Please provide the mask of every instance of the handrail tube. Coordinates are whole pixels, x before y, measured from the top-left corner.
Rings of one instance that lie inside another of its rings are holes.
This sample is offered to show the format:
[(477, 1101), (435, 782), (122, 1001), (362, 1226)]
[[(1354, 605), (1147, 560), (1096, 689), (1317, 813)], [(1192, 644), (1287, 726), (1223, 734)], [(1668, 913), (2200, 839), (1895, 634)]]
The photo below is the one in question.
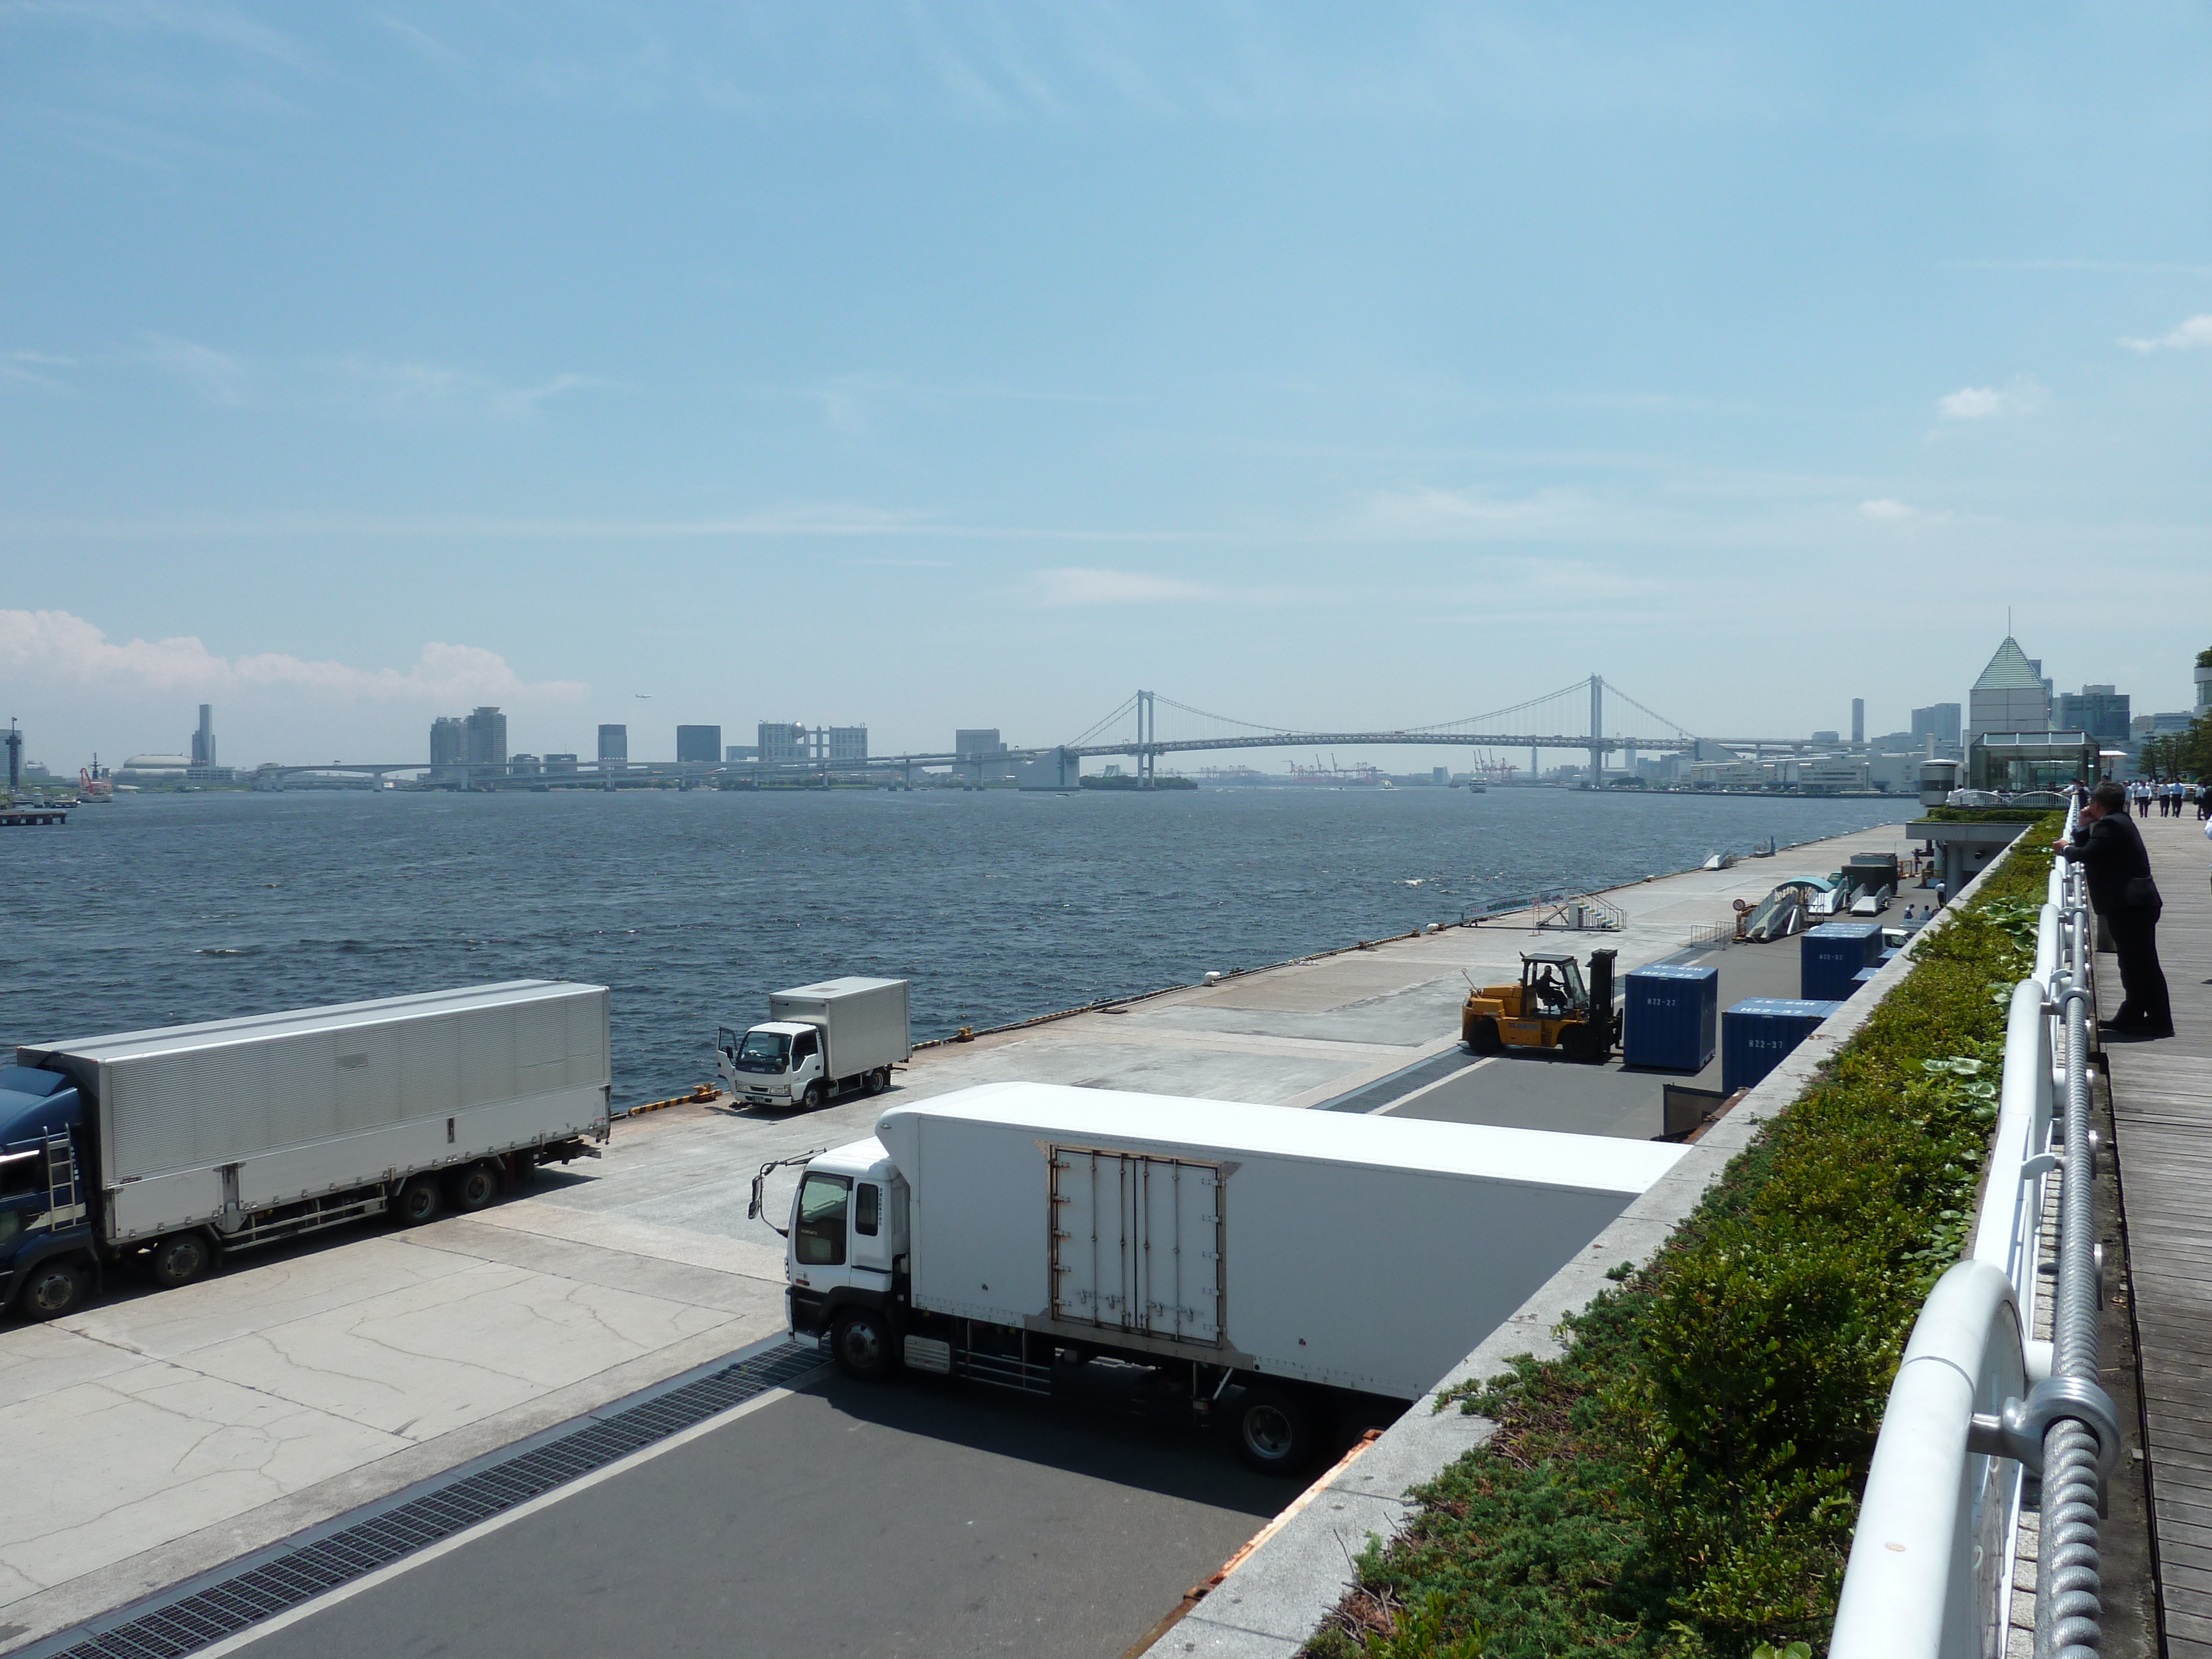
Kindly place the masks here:
[(2014, 986), (2008, 1012), (1998, 1114), (1989, 1162), (1990, 1174), (1970, 1255), (2004, 1273), (2015, 1289), (2024, 1325), (2032, 1329), (2036, 1296), (2036, 1264), (2033, 1248), (2040, 1212), (2043, 1164), (2031, 1164), (2046, 1146), (2052, 1099), (2049, 1031), (2041, 990), (2033, 980)]
[(2062, 960), (2062, 919), (2058, 903), (2055, 900), (2043, 904), (2039, 915), (2035, 963), (2033, 978), (2047, 993)]
[[(2010, 1279), (1984, 1261), (1956, 1263), (1937, 1281), (1917, 1322), (1888, 1397), (1851, 1548), (1829, 1650), (1831, 1659), (1968, 1659), (1986, 1651), (1984, 1622), (2007, 1564), (1989, 1535), (2008, 1524), (2019, 1470), (2008, 1462), (1968, 1450), (1968, 1431), (1976, 1410), (1993, 1410), (2024, 1385), (2019, 1310)], [(1936, 1516), (1948, 1517), (1948, 1541), (1930, 1538)]]

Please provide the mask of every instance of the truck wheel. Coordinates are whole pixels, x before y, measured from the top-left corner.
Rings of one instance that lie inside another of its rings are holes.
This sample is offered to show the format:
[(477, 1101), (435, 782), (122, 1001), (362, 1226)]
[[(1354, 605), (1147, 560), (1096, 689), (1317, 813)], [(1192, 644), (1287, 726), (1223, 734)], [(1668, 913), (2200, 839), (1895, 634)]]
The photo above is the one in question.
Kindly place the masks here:
[(392, 1214), (404, 1226), (419, 1225), (435, 1218), (443, 1208), (442, 1196), (436, 1179), (426, 1173), (408, 1178), (390, 1206)]
[(819, 1109), (823, 1103), (825, 1091), (823, 1083), (817, 1081), (808, 1085), (803, 1094), (801, 1103), (802, 1109), (812, 1111)]
[(1495, 1018), (1483, 1018), (1475, 1022), (1470, 1033), (1468, 1045), (1470, 1051), (1477, 1055), (1488, 1056), (1499, 1054), (1504, 1046)]
[(41, 1322), (61, 1317), (78, 1308), (84, 1297), (87, 1282), (82, 1270), (67, 1261), (51, 1261), (38, 1264), (29, 1271), (15, 1300), (18, 1315), (27, 1321)]
[(204, 1237), (194, 1233), (180, 1232), (159, 1238), (149, 1252), (147, 1265), (153, 1284), (162, 1289), (179, 1287), (201, 1276), (211, 1264), (214, 1255)]
[(872, 1096), (878, 1095), (888, 1090), (890, 1085), (890, 1073), (889, 1067), (882, 1067), (869, 1074), (866, 1082), (867, 1093)]
[(445, 1194), (452, 1207), (458, 1212), (469, 1213), (485, 1208), (498, 1196), (500, 1187), (497, 1173), (489, 1163), (478, 1163), (451, 1174), (445, 1182)]
[(882, 1381), (890, 1376), (895, 1363), (887, 1321), (882, 1314), (868, 1310), (848, 1310), (839, 1313), (832, 1325), (831, 1338), (833, 1357), (839, 1368), (848, 1375), (863, 1381)]
[(1236, 1418), (1238, 1454), (1249, 1467), (1264, 1473), (1286, 1474), (1297, 1471), (1310, 1460), (1316, 1437), (1312, 1415), (1303, 1399), (1289, 1390), (1264, 1385), (1249, 1389), (1237, 1406)]

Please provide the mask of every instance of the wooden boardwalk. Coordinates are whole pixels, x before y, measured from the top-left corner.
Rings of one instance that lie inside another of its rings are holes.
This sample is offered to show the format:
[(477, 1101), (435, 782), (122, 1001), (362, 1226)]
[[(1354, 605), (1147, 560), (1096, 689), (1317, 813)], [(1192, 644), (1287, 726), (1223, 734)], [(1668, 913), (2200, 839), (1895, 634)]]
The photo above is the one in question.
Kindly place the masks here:
[[(2178, 1659), (2212, 1659), (2212, 844), (2194, 817), (2170, 819), (2138, 819), (2165, 903), (2158, 942), (2174, 1009), (2176, 1036), (2165, 1042), (2112, 1042), (2106, 1049), (2139, 1348), (2142, 1395), (2160, 1605), (2168, 1653)], [(2118, 974), (2108, 957), (2100, 962), (2100, 994), (2107, 1018), (2118, 1006)]]

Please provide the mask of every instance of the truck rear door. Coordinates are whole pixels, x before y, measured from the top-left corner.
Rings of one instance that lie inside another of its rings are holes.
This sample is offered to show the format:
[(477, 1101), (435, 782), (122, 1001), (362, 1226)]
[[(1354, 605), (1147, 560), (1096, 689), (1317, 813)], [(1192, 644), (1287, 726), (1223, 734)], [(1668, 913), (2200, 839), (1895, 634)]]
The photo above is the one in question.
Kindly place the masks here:
[(1049, 1149), (1051, 1313), (1055, 1319), (1208, 1346), (1221, 1341), (1224, 1319), (1223, 1267), (1225, 1188), (1220, 1165), (1121, 1151), (1055, 1146)]

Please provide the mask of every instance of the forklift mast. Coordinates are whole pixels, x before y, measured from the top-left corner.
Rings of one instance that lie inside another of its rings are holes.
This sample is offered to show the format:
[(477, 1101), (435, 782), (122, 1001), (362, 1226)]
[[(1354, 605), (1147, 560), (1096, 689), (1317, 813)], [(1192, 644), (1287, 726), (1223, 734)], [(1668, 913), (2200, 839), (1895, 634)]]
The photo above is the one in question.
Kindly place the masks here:
[(1620, 1037), (1619, 1018), (1615, 1011), (1614, 988), (1614, 969), (1617, 952), (1614, 949), (1601, 949), (1592, 951), (1589, 964), (1590, 1022), (1600, 1042), (1607, 1048), (1617, 1046)]

